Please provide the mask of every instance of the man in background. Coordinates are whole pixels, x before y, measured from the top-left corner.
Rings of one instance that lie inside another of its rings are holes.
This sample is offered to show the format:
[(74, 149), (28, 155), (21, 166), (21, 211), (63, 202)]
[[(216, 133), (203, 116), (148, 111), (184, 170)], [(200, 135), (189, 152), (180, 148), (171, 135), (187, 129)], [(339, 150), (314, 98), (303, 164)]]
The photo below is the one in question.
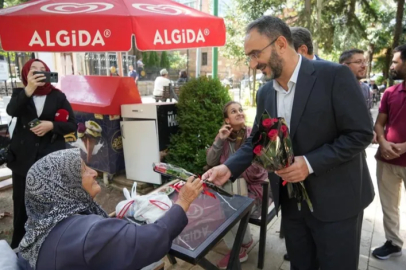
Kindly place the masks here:
[(134, 69), (132, 65), (130, 65), (129, 68), (128, 76), (133, 78), (135, 81), (136, 83), (137, 81), (139, 76), (137, 72)]
[(318, 56), (314, 54), (313, 49), (312, 36), (309, 30), (303, 27), (290, 27), (291, 34), (292, 36), (295, 49), (298, 53), (310, 60), (321, 60)]
[(161, 98), (163, 98), (163, 95), (164, 87), (169, 86), (170, 82), (168, 72), (165, 68), (160, 71), (160, 75), (162, 76), (158, 76), (155, 80), (154, 85), (154, 89), (153, 94), (156, 100), (160, 100), (165, 101)]
[(368, 65), (364, 56), (364, 51), (359, 49), (350, 49), (352, 50), (347, 50), (343, 52), (340, 56), (339, 61), (340, 64), (348, 66), (355, 76), (359, 83), (368, 108), (371, 119), (372, 127), (374, 123), (371, 112), (372, 104), (372, 93), (369, 87), (366, 83), (360, 81), (366, 77), (366, 68)]
[(385, 260), (393, 256), (401, 256), (402, 252), (403, 240), (400, 233), (399, 220), (399, 211), (402, 182), (406, 185), (406, 126), (405, 122), (406, 110), (406, 44), (405, 44), (394, 49), (392, 64), (390, 68), (390, 74), (394, 80), (404, 80), (400, 84), (390, 87), (384, 92), (380, 105), (378, 117), (375, 126), (375, 130), (379, 144), (379, 148), (376, 155), (377, 163), (377, 178), (378, 186), (383, 213), (383, 219), (386, 241), (384, 245), (376, 249), (372, 252), (373, 256), (379, 259)]

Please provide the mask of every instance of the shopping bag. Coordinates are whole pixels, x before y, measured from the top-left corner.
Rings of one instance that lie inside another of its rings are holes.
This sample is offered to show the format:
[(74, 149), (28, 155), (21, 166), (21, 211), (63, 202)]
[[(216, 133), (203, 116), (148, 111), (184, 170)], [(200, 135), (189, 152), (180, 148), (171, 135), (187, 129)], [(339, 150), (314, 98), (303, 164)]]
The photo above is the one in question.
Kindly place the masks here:
[(153, 193), (145, 195), (136, 195), (136, 189), (137, 183), (134, 183), (132, 188), (131, 193), (124, 187), (123, 192), (126, 200), (120, 202), (116, 207), (117, 218), (131, 217), (140, 222), (144, 222), (148, 224), (153, 223), (160, 218), (171, 208), (173, 203), (166, 194), (162, 193)]

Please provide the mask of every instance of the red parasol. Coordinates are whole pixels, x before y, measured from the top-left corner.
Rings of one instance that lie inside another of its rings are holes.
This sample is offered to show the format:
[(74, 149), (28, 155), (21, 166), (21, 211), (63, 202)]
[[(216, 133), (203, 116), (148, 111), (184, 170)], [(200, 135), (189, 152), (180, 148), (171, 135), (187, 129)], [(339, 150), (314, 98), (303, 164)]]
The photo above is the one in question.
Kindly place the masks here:
[(136, 45), (139, 50), (144, 51), (155, 50), (159, 51), (203, 47), (215, 47), (224, 45), (226, 32), (223, 19), (199, 11), (169, 0), (34, 0), (23, 4), (0, 10), (0, 35), (2, 48), (7, 51), (67, 52), (126, 51), (131, 50), (131, 36), (135, 35)]

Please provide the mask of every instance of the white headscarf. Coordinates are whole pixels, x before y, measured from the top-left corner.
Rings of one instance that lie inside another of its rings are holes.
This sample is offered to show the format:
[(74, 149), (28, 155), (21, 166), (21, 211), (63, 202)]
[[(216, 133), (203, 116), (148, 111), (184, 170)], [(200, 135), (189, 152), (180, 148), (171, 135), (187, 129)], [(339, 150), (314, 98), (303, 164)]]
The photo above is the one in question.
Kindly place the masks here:
[(46, 156), (35, 163), (28, 172), (26, 183), (25, 201), (28, 219), (25, 225), (26, 233), (20, 244), (21, 256), (30, 263), (31, 267), (35, 268), (40, 249), (47, 236), (56, 225), (61, 221), (70, 216), (84, 212), (108, 217), (105, 211), (97, 204), (93, 200), (87, 192), (82, 187), (82, 161), (78, 147), (73, 149), (63, 150), (52, 153)]

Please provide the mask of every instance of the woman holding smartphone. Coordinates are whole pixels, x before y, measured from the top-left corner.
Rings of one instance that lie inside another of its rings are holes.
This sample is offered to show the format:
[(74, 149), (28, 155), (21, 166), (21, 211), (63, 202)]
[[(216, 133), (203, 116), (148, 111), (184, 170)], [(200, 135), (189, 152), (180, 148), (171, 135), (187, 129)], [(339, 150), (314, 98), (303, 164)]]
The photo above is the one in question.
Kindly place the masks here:
[[(13, 248), (17, 248), (25, 233), (24, 225), (27, 220), (27, 216), (25, 206), (25, 186), (27, 173), (30, 168), (36, 161), (49, 154), (55, 151), (66, 149), (64, 135), (71, 133), (76, 131), (76, 121), (70, 104), (63, 93), (46, 81), (46, 77), (43, 73), (35, 74), (33, 72), (50, 72), (49, 68), (43, 61), (36, 59), (32, 59), (25, 64), (22, 70), (21, 77), (25, 88), (18, 88), (14, 89), (11, 99), (7, 107), (7, 114), (18, 119), (13, 133), (9, 151), (7, 166), (12, 170), (13, 186), (14, 218), (13, 224), (14, 229), (11, 246)], [(64, 110), (68, 112), (69, 117), (67, 122), (55, 122), (54, 119), (58, 110)]]

